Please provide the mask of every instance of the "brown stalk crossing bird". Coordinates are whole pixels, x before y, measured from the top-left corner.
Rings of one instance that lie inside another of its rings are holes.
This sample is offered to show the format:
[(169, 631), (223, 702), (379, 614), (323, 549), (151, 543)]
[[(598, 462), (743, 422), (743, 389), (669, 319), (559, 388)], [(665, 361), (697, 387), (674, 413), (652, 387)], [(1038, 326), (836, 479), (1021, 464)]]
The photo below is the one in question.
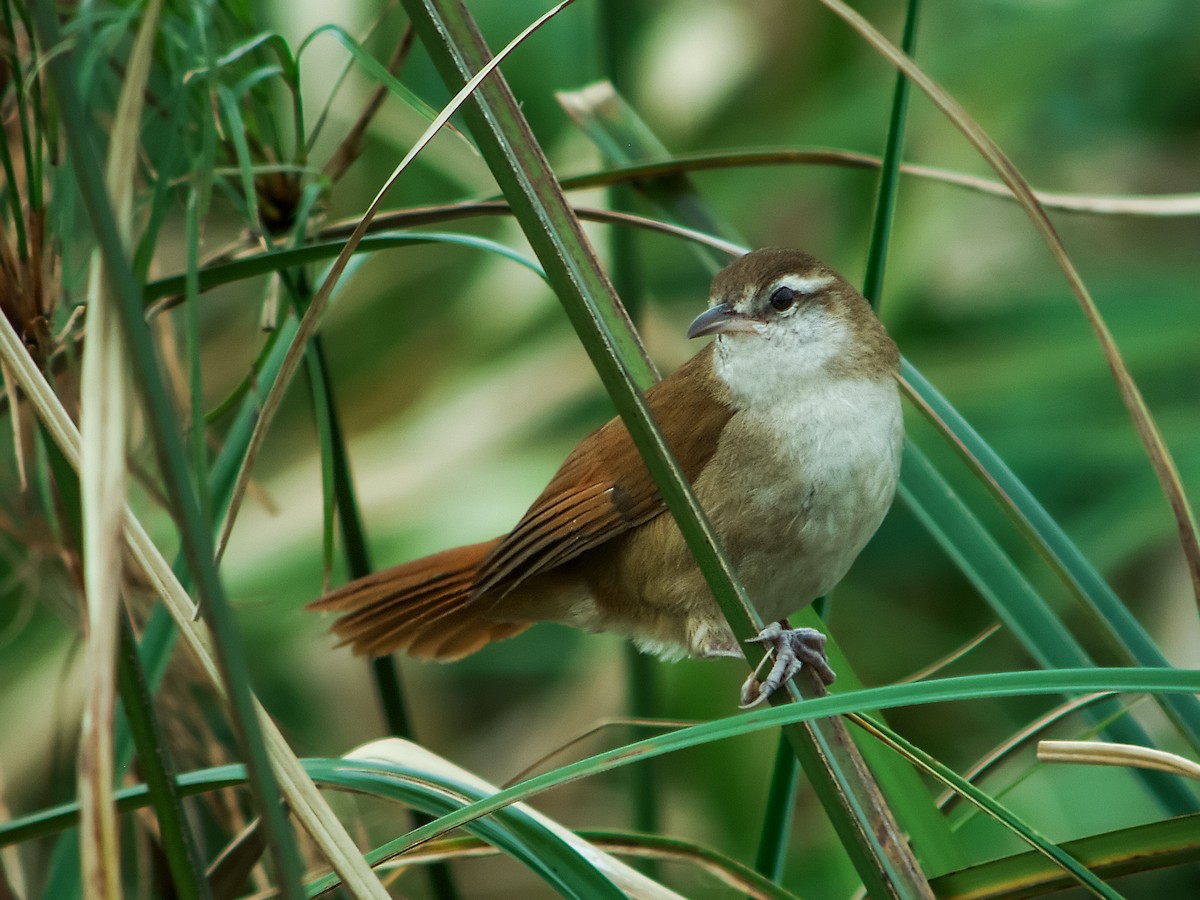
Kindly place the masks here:
[[(880, 524), (896, 491), (903, 432), (897, 382), (899, 351), (864, 299), (845, 279), (809, 254), (787, 249), (760, 249), (733, 262), (713, 279), (709, 309), (692, 322), (687, 336), (717, 335), (715, 341), (646, 393), (647, 402), (725, 547), (754, 605), (768, 626), (756, 639), (774, 649), (774, 666), (761, 684), (753, 674), (741, 692), (744, 707), (760, 702), (807, 664), (828, 684), (834, 679), (824, 655), (825, 637), (813, 629), (790, 629), (781, 619), (835, 587)], [(490, 541), (448, 550), (358, 579), (312, 603), (311, 608), (340, 614), (331, 629), (357, 653), (378, 656), (401, 650), (415, 657), (455, 660), (541, 621), (556, 621), (591, 631), (607, 630), (629, 635), (641, 649), (667, 658), (743, 655), (623, 423), (615, 418), (581, 441), (511, 533)]]

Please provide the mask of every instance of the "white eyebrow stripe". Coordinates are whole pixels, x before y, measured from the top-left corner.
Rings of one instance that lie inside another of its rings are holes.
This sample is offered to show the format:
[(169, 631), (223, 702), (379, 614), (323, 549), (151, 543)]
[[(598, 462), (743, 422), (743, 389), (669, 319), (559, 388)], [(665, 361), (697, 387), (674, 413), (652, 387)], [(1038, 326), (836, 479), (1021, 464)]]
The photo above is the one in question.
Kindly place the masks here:
[(802, 277), (794, 276), (785, 276), (772, 289), (777, 289), (783, 286), (789, 287), (799, 293), (809, 294), (814, 293), (832, 284), (835, 280), (829, 276)]

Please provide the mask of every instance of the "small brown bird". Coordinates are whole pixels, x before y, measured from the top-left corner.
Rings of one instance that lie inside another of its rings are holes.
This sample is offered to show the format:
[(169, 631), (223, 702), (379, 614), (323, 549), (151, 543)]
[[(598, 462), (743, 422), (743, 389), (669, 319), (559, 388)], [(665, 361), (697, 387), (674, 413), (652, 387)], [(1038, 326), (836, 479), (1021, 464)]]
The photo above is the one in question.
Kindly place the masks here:
[[(775, 248), (753, 251), (722, 270), (712, 282), (709, 309), (692, 322), (687, 336), (716, 335), (716, 341), (646, 393), (647, 402), (763, 620), (775, 622), (834, 588), (878, 527), (894, 498), (904, 433), (897, 384), (899, 352), (863, 297), (841, 276), (805, 252)], [(435, 554), (359, 579), (310, 604), (313, 609), (341, 613), (331, 629), (358, 654), (383, 655), (400, 649), (416, 657), (455, 660), (541, 621), (556, 621), (591, 631), (613, 631), (629, 635), (642, 650), (669, 658), (743, 655), (625, 427), (618, 417), (581, 441), (515, 528), (504, 537)], [(761, 685), (752, 674), (741, 694), (744, 707), (761, 702), (805, 664), (832, 683), (821, 633), (780, 623), (767, 626), (756, 639), (774, 648), (775, 665)]]

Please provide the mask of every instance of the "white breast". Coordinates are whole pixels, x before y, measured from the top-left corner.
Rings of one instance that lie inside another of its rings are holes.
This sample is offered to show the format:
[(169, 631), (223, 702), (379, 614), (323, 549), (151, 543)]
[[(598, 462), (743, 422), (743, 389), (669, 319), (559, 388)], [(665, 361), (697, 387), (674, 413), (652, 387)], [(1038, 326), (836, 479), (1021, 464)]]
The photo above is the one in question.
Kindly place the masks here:
[[(893, 378), (832, 378), (810, 369), (798, 386), (793, 377), (777, 391), (769, 389), (770, 373), (760, 371), (761, 379), (751, 388), (752, 402), (743, 402), (721, 438), (719, 472), (736, 483), (737, 491), (704, 491), (719, 507), (709, 510), (763, 619), (770, 621), (788, 615), (836, 586), (879, 525), (891, 504), (898, 477), (903, 431), (898, 390)], [(744, 369), (727, 382), (737, 394), (737, 376), (752, 376)]]

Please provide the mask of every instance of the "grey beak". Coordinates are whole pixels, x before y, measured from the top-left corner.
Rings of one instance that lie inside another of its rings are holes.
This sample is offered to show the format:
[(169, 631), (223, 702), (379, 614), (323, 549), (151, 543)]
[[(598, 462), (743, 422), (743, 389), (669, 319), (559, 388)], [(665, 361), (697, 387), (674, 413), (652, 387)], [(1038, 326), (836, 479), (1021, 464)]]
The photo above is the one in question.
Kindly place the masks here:
[(743, 333), (757, 333), (759, 329), (758, 322), (738, 312), (729, 303), (722, 303), (710, 308), (695, 318), (687, 330), (687, 337), (691, 339), (712, 334)]

